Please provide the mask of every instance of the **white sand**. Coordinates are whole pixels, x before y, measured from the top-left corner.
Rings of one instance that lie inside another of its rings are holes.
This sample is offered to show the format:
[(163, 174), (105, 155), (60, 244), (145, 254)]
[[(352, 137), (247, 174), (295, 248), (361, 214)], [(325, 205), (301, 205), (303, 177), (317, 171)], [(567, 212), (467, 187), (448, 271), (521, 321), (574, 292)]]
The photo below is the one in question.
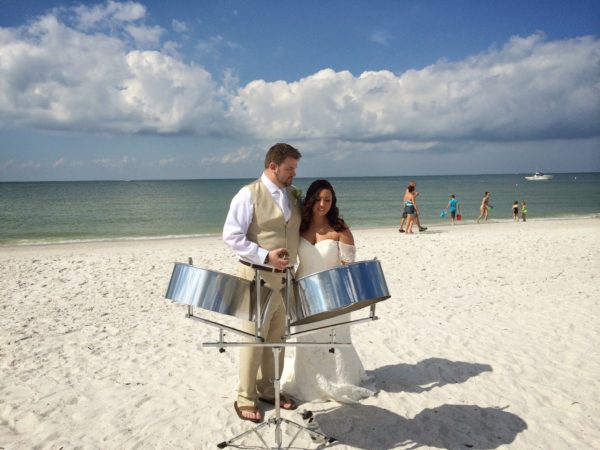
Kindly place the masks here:
[[(360, 259), (379, 258), (393, 297), (376, 308), (380, 320), (353, 326), (353, 340), (367, 370), (376, 378), (379, 395), (352, 406), (331, 403), (301, 405), (316, 412), (323, 431), (340, 439), (336, 449), (449, 448), (600, 449), (600, 221), (596, 219), (435, 227), (423, 234), (401, 235), (394, 229), (355, 230)], [(237, 379), (239, 349), (230, 348), (224, 354), (200, 344), (217, 339), (219, 331), (185, 317), (185, 306), (163, 299), (174, 261), (186, 261), (190, 255), (196, 265), (233, 274), (236, 258), (217, 236), (199, 239), (112, 242), (48, 246), (0, 247), (0, 449), (192, 449), (209, 448), (252, 427), (238, 419), (232, 407)], [(267, 427), (264, 439), (273, 446), (273, 427)], [(256, 449), (259, 441), (252, 435), (243, 444)], [(297, 447), (316, 448), (304, 436)], [(297, 412), (284, 412), (284, 417), (300, 422)], [(284, 441), (290, 438), (284, 425)]]

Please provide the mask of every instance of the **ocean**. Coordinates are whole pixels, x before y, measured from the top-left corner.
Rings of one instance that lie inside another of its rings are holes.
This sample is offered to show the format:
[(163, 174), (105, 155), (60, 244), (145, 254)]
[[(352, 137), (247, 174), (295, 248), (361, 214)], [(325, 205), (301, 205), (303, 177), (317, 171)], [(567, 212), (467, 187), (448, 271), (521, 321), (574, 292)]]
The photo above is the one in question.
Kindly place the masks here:
[[(0, 245), (190, 236), (220, 235), (232, 195), (252, 179), (212, 179), (206, 180), (133, 181), (32, 182), (0, 182)], [(492, 193), (489, 221), (512, 221), (512, 205), (515, 200), (527, 200), (528, 220), (559, 218), (591, 217), (600, 215), (600, 173), (554, 173), (554, 180), (533, 182), (524, 180), (525, 174), (503, 175), (471, 175), (400, 177), (329, 177), (335, 189), (341, 214), (352, 228), (381, 227), (397, 227), (401, 216), (403, 192), (410, 178), (416, 180), (422, 225), (450, 224), (449, 218), (440, 218), (440, 210), (446, 206), (451, 194), (456, 194), (465, 223), (473, 223), (479, 214), (479, 206), (485, 190)], [(293, 183), (305, 192), (313, 178), (297, 178)]]

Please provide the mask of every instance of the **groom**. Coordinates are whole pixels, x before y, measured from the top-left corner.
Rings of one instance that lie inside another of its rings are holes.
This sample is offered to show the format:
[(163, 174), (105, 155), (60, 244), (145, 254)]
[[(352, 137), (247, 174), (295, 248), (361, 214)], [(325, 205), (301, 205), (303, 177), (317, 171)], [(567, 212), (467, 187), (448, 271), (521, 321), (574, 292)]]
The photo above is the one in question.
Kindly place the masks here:
[[(263, 321), (261, 333), (266, 342), (281, 342), (285, 331), (285, 308), (281, 290), (288, 264), (295, 265), (299, 240), (300, 210), (299, 201), (291, 194), (290, 189), (301, 155), (299, 151), (288, 144), (279, 143), (272, 146), (266, 154), (263, 174), (259, 179), (242, 188), (232, 199), (223, 230), (223, 239), (240, 258), (238, 272), (240, 276), (249, 280), (254, 279), (255, 269), (259, 268), (261, 277), (273, 292), (270, 306)], [(240, 419), (259, 423), (264, 418), (257, 406), (258, 399), (273, 404), (275, 394), (272, 380), (274, 375), (274, 359), (272, 349), (263, 347), (243, 347), (240, 353), (240, 381), (237, 398), (234, 407)], [(282, 395), (280, 406), (284, 409), (296, 409), (296, 403)], [(245, 322), (242, 329), (251, 334), (255, 333), (255, 322)], [(279, 360), (279, 374), (283, 371), (284, 352), (282, 351)]]

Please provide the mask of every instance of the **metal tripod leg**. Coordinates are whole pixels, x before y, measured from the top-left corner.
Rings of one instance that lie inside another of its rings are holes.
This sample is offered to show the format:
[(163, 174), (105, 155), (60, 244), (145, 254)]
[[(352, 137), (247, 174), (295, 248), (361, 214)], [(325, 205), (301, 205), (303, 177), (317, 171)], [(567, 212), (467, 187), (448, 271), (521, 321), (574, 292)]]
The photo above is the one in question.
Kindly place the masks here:
[(260, 440), (263, 444), (265, 449), (269, 450), (270, 448), (258, 431), (264, 427), (269, 426), (269, 422), (265, 422), (253, 428), (242, 433), (227, 441), (222, 442), (216, 445), (218, 448), (222, 449), (227, 447), (237, 441), (242, 439), (251, 433), (255, 433)]
[[(268, 420), (226, 441), (217, 444), (217, 447), (221, 449), (225, 448), (253, 433), (259, 438), (266, 450), (281, 450), (283, 438), (281, 427), (282, 423), (295, 427), (297, 431), (285, 448), (289, 449), (302, 431), (306, 431), (314, 439), (313, 435), (319, 437), (320, 443), (326, 444), (336, 442), (335, 438), (327, 436), (317, 431), (311, 430), (305, 427), (287, 419), (281, 418), (281, 407), (280, 403), (281, 385), (279, 366), (280, 355), (281, 351), (286, 345), (285, 343), (275, 343), (253, 342), (246, 345), (249, 346), (262, 346), (266, 352), (268, 346), (273, 351), (274, 363), (274, 388), (275, 396), (274, 400), (275, 410), (275, 417)], [(255, 339), (261, 338), (262, 317), (260, 288), (261, 278), (258, 268), (255, 272), (256, 294), (256, 315), (255, 320), (256, 330)], [(270, 447), (258, 431), (270, 425), (275, 425), (275, 447)], [(290, 298), (291, 276), (289, 268), (286, 275), (286, 284), (285, 306), (287, 311), (289, 307)], [(290, 332), (289, 323), (289, 317), (286, 311), (286, 327), (284, 339), (289, 336)], [(240, 345), (235, 343), (222, 343), (222, 333), (220, 345), (222, 347)], [(215, 344), (203, 344), (210, 346)]]
[(284, 423), (288, 425), (296, 427), (297, 431), (287, 446), (288, 450), (293, 443), (302, 431), (306, 431), (310, 436), (317, 435), (321, 437), (321, 443), (334, 443), (336, 439), (314, 430), (310, 430), (305, 427), (287, 419), (281, 418), (280, 413), (280, 385), (279, 358), (282, 347), (275, 346), (270, 348), (272, 349), (274, 358), (274, 383), (275, 397), (274, 401), (275, 405), (275, 417), (268, 420), (251, 429), (244, 432), (227, 441), (217, 444), (217, 447), (222, 449), (227, 447), (236, 441), (240, 440), (254, 432), (259, 438), (266, 450), (272, 450), (268, 445), (258, 431), (267, 426), (274, 425), (275, 429), (274, 433), (276, 446), (272, 449), (282, 450), (282, 435), (281, 424)]
[(289, 426), (292, 426), (296, 428), (296, 433), (295, 433), (286, 447), (279, 446), (271, 448), (263, 438), (259, 432), (263, 428), (274, 424), (275, 420), (274, 417), (268, 421), (264, 422), (253, 428), (242, 433), (227, 441), (222, 442), (216, 445), (218, 448), (223, 449), (229, 446), (235, 446), (235, 442), (240, 440), (254, 432), (259, 439), (266, 450), (277, 449), (275, 450), (280, 450), (284, 448), (291, 448), (291, 447), (302, 431), (304, 431), (310, 434), (312, 439), (312, 435), (317, 435), (321, 437), (320, 442), (322, 444), (330, 444), (336, 442), (337, 439), (316, 431), (310, 430), (303, 426), (294, 422), (284, 418), (280, 420), (280, 423), (284, 423)]

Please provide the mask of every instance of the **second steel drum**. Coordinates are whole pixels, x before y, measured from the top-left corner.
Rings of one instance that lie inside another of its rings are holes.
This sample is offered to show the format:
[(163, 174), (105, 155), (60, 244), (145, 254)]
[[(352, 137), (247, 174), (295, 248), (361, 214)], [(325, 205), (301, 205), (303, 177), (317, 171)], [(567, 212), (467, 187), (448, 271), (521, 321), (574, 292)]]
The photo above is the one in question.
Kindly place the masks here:
[[(250, 321), (254, 320), (255, 314), (256, 297), (253, 289), (254, 283), (242, 278), (181, 263), (176, 263), (174, 267), (167, 291), (166, 297), (179, 303), (196, 307)], [(261, 290), (261, 306), (263, 314), (272, 290), (262, 285)]]
[(379, 261), (375, 260), (352, 263), (310, 275), (296, 280), (294, 295), (290, 307), (291, 326), (317, 322), (360, 309), (391, 297)]

